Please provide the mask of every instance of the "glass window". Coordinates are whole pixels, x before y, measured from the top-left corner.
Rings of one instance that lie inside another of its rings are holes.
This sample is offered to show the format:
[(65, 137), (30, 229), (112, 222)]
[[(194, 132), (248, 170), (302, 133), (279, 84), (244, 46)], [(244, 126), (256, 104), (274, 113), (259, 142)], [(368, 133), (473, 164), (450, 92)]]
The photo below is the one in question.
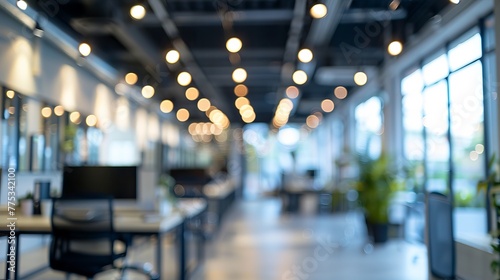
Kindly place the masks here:
[(424, 114), (423, 122), (426, 134), (426, 151), (427, 190), (448, 193), (449, 163), (449, 143), (447, 135), (448, 127), (448, 116), (447, 112), (448, 102), (447, 84), (444, 79), (436, 84), (425, 89), (423, 94)]
[(422, 114), (423, 102), (422, 98), (423, 82), (420, 70), (417, 70), (402, 80), (402, 91), (403, 97), (402, 101), (403, 115), (403, 128), (405, 132), (404, 143), (404, 152), (406, 160), (415, 161), (420, 161), (424, 159), (424, 144), (423, 133)]
[(449, 56), (449, 62), (451, 71), (454, 71), (467, 64), (471, 62), (480, 58), (482, 54), (481, 38), (480, 34), (476, 32), (473, 36), (470, 37), (465, 40), (461, 39), (453, 44), (448, 54)]
[(448, 76), (449, 72), (448, 60), (445, 54), (440, 55), (440, 56), (426, 64), (422, 68), (422, 72), (424, 81), (426, 85), (431, 85), (436, 82)]
[(362, 103), (355, 108), (356, 130), (356, 152), (362, 154), (366, 154), (373, 158), (377, 158), (380, 154), (381, 150), (381, 135), (383, 127), (382, 126), (382, 107), (381, 100), (377, 97), (373, 97)]

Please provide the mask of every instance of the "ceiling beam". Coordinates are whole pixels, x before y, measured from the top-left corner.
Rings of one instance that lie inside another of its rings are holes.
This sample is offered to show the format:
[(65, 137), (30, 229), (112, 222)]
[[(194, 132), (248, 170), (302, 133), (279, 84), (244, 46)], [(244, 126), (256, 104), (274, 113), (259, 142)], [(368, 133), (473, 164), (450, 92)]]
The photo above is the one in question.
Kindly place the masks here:
[(340, 23), (345, 24), (364, 23), (374, 21), (400, 20), (407, 17), (407, 12), (404, 8), (400, 8), (394, 11), (390, 10), (358, 9), (349, 9), (344, 12), (341, 18)]
[(147, 0), (157, 18), (160, 20), (162, 27), (167, 35), (168, 36), (173, 39), (172, 43), (175, 49), (179, 51), (181, 55), (181, 60), (184, 64), (187, 70), (191, 75), (203, 94), (205, 95), (223, 111), (229, 113), (230, 108), (227, 102), (220, 93), (208, 80), (204, 73), (196, 63), (190, 50), (185, 43), (179, 36), (179, 32), (175, 22), (173, 22), (161, 0)]

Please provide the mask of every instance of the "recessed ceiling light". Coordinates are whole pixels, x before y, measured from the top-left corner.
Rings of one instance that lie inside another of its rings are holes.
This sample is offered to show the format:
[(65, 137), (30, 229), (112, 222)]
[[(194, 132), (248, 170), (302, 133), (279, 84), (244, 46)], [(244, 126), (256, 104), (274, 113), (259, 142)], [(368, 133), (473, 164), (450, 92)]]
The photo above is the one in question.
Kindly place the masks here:
[(181, 122), (184, 122), (188, 120), (190, 115), (188, 110), (183, 108), (182, 108), (178, 110), (176, 114), (177, 119)]
[(356, 72), (354, 76), (354, 81), (358, 86), (362, 86), (366, 84), (368, 80), (366, 73), (362, 72)]
[(52, 109), (49, 107), (45, 107), (41, 109), (41, 113), (43, 117), (48, 118), (52, 115)]
[(235, 37), (228, 39), (226, 43), (226, 47), (229, 52), (234, 53), (235, 53), (241, 50), (242, 46), (242, 43), (240, 39), (236, 37)]
[(90, 127), (92, 127), (96, 125), (97, 123), (97, 117), (94, 115), (91, 115), (87, 116), (86, 120), (86, 124)]
[(335, 97), (339, 99), (343, 99), (347, 97), (348, 92), (346, 88), (342, 86), (339, 86), (335, 88), (334, 93)]
[(397, 41), (394, 41), (389, 44), (387, 49), (389, 54), (393, 56), (397, 56), (398, 55), (402, 52), (403, 48), (403, 46), (401, 42)]
[(235, 95), (239, 97), (243, 97), (247, 95), (248, 93), (248, 89), (245, 85), (241, 84), (240, 84), (236, 86), (235, 85), (234, 91)]
[(143, 97), (148, 99), (152, 97), (155, 93), (155, 89), (151, 86), (149, 85), (147, 85), (142, 88), (141, 92), (143, 96)]
[(301, 50), (300, 50), (298, 54), (298, 58), (300, 62), (306, 63), (310, 62), (313, 58), (313, 54), (311, 50), (306, 48)]
[(299, 94), (299, 89), (297, 87), (293, 86), (289, 86), (286, 90), (286, 93), (287, 97), (291, 98), (292, 99), (297, 98)]
[(315, 115), (309, 115), (306, 120), (306, 125), (310, 128), (315, 128), (319, 125), (320, 121), (320, 119)]
[(322, 101), (321, 106), (322, 110), (327, 113), (329, 113), (333, 111), (334, 109), (334, 103), (333, 101), (329, 99), (326, 99)]
[(192, 80), (192, 79), (191, 75), (187, 72), (182, 72), (178, 75), (177, 80), (177, 82), (182, 86), (186, 86), (190, 84)]
[(205, 98), (203, 98), (198, 101), (197, 106), (198, 109), (203, 112), (208, 111), (211, 105), (211, 104), (209, 100)]
[(169, 100), (163, 100), (160, 104), (160, 110), (164, 113), (169, 113), (173, 110), (174, 106), (173, 102)]
[(27, 2), (23, 0), (19, 0), (16, 2), (16, 6), (17, 5), (19, 9), (24, 10), (26, 10), (28, 6)]
[(62, 116), (64, 114), (64, 110), (63, 106), (59, 105), (55, 107), (54, 110), (54, 114), (57, 116)]
[(308, 78), (306, 73), (302, 70), (298, 70), (293, 73), (292, 78), (295, 83), (299, 85), (305, 84), (306, 83)]
[(455, 4), (459, 4), (460, 2), (460, 0), (450, 0), (451, 3)]
[(166, 61), (171, 64), (173, 64), (179, 61), (180, 57), (180, 53), (176, 50), (172, 50), (168, 51), (165, 57)]
[(80, 123), (80, 118), (81, 114), (77, 111), (75, 111), (70, 114), (70, 121), (76, 124)]
[(195, 100), (199, 97), (199, 93), (198, 89), (194, 87), (189, 87), (191, 88), (186, 89), (185, 94), (186, 98), (191, 101)]
[(82, 43), (80, 44), (78, 49), (81, 55), (85, 57), (89, 55), (91, 52), (91, 48), (89, 44), (87, 43)]
[(310, 10), (310, 13), (313, 18), (319, 19), (325, 17), (328, 11), (327, 12), (327, 7), (323, 4), (316, 4), (312, 6)]
[(232, 76), (233, 81), (237, 83), (241, 83), (245, 81), (247, 77), (247, 72), (242, 68), (238, 68), (233, 71)]
[(137, 74), (136, 74), (132, 72), (125, 74), (125, 82), (130, 85), (134, 85), (136, 82), (137, 84), (138, 78)]
[(130, 16), (135, 19), (138, 20), (140, 20), (144, 18), (146, 13), (146, 8), (145, 10), (144, 6), (138, 4), (131, 7), (130, 12)]

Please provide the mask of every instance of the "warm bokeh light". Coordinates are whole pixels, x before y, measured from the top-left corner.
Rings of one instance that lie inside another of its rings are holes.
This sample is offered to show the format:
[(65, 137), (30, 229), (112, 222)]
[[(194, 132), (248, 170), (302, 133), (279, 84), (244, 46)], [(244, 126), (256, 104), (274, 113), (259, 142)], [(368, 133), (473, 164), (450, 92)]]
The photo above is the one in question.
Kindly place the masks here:
[(298, 97), (299, 95), (299, 89), (297, 87), (293, 86), (289, 86), (286, 90), (286, 93), (287, 97), (293, 99)]
[(251, 112), (251, 114), (247, 116), (243, 116), (242, 114), (242, 120), (246, 123), (252, 123), (256, 118), (256, 116), (254, 112)]
[(238, 68), (233, 71), (232, 76), (233, 81), (237, 83), (241, 83), (245, 81), (247, 77), (247, 72), (242, 68)]
[(43, 117), (48, 118), (52, 115), (52, 109), (49, 107), (45, 107), (41, 109), (41, 113)]
[(295, 83), (299, 85), (302, 85), (306, 83), (308, 78), (306, 73), (302, 70), (298, 70), (294, 72), (292, 78)]
[(179, 61), (180, 57), (180, 53), (176, 50), (172, 50), (168, 51), (165, 57), (166, 61), (171, 64), (177, 63)]
[(160, 104), (160, 110), (164, 113), (169, 113), (173, 110), (174, 106), (173, 102), (169, 100), (163, 100)]
[(460, 0), (451, 0), (449, 1), (453, 4), (459, 4), (460, 2)]
[(142, 88), (141, 93), (143, 96), (143, 97), (148, 99), (154, 96), (155, 92), (155, 90), (152, 86), (148, 85), (147, 85)]
[(242, 46), (242, 43), (240, 39), (235, 37), (228, 39), (226, 43), (226, 47), (229, 52), (234, 53), (235, 53), (241, 50)]
[(389, 54), (393, 56), (397, 56), (398, 55), (402, 52), (403, 48), (403, 46), (401, 42), (397, 41), (394, 41), (389, 44), (387, 49)]
[(328, 11), (327, 12), (327, 7), (323, 4), (316, 4), (312, 6), (310, 10), (310, 13), (313, 18), (319, 19), (325, 17)]
[(390, 4), (389, 3), (389, 8), (394, 11), (397, 10), (400, 5), (400, 0), (392, 0)]
[(306, 125), (310, 128), (315, 128), (319, 125), (320, 121), (320, 119), (315, 115), (309, 115), (306, 120)]
[(182, 108), (178, 110), (176, 114), (177, 119), (181, 122), (184, 122), (188, 120), (190, 115), (188, 110), (183, 108)]
[(356, 72), (354, 76), (354, 81), (358, 86), (362, 86), (366, 84), (368, 80), (368, 79), (367, 75), (363, 72)]
[(55, 107), (54, 110), (54, 114), (57, 116), (62, 116), (64, 114), (64, 110), (63, 106), (59, 105)]
[(193, 87), (189, 87), (191, 88), (186, 89), (185, 94), (186, 98), (191, 101), (192, 101), (196, 100), (199, 96), (199, 92), (197, 88)]
[(327, 113), (329, 113), (333, 111), (334, 109), (334, 103), (333, 101), (329, 99), (326, 99), (322, 101), (321, 106), (322, 110)]
[(89, 55), (90, 55), (91, 51), (91, 48), (89, 44), (85, 43), (82, 43), (80, 44), (78, 49), (81, 55), (85, 57)]
[(97, 117), (94, 115), (90, 115), (88, 116), (87, 116), (86, 120), (86, 124), (90, 127), (96, 126), (97, 122)]
[(334, 93), (335, 97), (339, 99), (343, 99), (347, 97), (348, 92), (346, 88), (342, 86), (339, 86), (335, 88)]
[(187, 72), (182, 72), (178, 75), (177, 80), (177, 82), (182, 86), (186, 86), (190, 84), (192, 80), (192, 79), (191, 75)]
[(138, 20), (143, 19), (146, 14), (146, 10), (144, 6), (138, 4), (131, 7), (130, 12), (130, 16), (135, 19)]
[(250, 104), (249, 100), (245, 97), (240, 97), (236, 99), (235, 103), (235, 107), (239, 109), (244, 105), (248, 105)]
[(138, 78), (137, 74), (136, 74), (132, 72), (125, 74), (125, 82), (130, 85), (133, 85), (137, 83), (138, 79)]
[(313, 54), (311, 50), (306, 48), (305, 49), (301, 49), (298, 54), (298, 58), (300, 62), (306, 63), (310, 62), (313, 58)]
[(235, 85), (234, 91), (235, 95), (239, 97), (243, 97), (247, 95), (248, 93), (248, 89), (245, 85), (241, 84), (240, 84), (236, 86)]
[(79, 112), (77, 111), (75, 111), (70, 114), (70, 121), (76, 124), (80, 123), (80, 116), (81, 116)]
[(480, 144), (477, 144), (475, 147), (475, 152), (476, 150), (477, 154), (482, 154), (484, 151), (484, 145)]
[(8, 90), (6, 91), (6, 95), (9, 99), (13, 99), (15, 95), (15, 92), (12, 90)]
[(17, 3), (16, 2), (18, 8), (22, 10), (26, 10), (28, 6), (27, 2), (23, 0), (18, 0)]
[(197, 104), (197, 107), (200, 111), (204, 112), (208, 110), (210, 108), (211, 104), (209, 100), (205, 98), (203, 98), (199, 100)]

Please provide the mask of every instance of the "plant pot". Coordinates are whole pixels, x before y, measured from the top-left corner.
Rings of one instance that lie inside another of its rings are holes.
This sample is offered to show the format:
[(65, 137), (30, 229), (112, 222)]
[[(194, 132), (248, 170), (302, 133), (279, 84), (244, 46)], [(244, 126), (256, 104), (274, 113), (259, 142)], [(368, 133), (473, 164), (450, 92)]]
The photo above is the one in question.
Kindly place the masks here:
[(371, 237), (374, 243), (385, 243), (388, 239), (388, 224), (386, 223), (383, 224), (373, 223), (367, 221), (366, 223), (369, 236)]
[(32, 216), (33, 214), (33, 200), (31, 199), (20, 200), (20, 211), (23, 216)]

